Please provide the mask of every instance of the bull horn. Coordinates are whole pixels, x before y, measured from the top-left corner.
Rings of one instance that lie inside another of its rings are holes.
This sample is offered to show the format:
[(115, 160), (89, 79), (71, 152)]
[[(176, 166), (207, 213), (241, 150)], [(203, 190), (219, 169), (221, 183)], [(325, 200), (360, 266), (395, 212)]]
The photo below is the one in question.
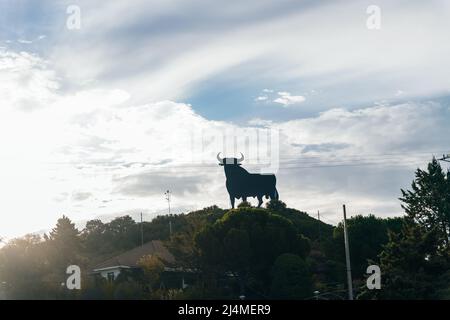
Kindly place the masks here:
[(240, 155), (241, 153), (241, 158), (237, 160), (237, 163), (241, 163), (244, 159), (244, 156), (241, 152)]
[(223, 158), (220, 158), (220, 153), (222, 152), (219, 152), (216, 157), (217, 157), (217, 160), (221, 163), (223, 163)]

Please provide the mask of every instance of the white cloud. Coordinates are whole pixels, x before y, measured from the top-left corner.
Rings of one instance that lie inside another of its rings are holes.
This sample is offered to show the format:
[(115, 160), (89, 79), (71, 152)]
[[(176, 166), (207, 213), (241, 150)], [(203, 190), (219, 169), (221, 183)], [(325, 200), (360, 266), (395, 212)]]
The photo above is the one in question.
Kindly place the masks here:
[(20, 39), (16, 41), (19, 43), (24, 44), (32, 44), (33, 42), (32, 40)]
[[(32, 40), (24, 39), (18, 39), (17, 41), (18, 43), (27, 45), (28, 44), (32, 44), (39, 41), (43, 40), (48, 37), (47, 36), (42, 34), (36, 37), (36, 38)], [(11, 41), (7, 40), (6, 43), (11, 43)]]
[(255, 126), (270, 127), (273, 123), (273, 121), (269, 120), (259, 119), (261, 118), (256, 118), (248, 121), (248, 124), (251, 126)]
[[(323, 92), (331, 92), (326, 105), (342, 102), (363, 103), (396, 97), (392, 88), (400, 88), (409, 94), (404, 97), (447, 93), (450, 50), (446, 31), (450, 27), (449, 10), (441, 10), (446, 1), (428, 3), (417, 1), (407, 6), (384, 0), (378, 3), (384, 12), (381, 30), (371, 31), (366, 28), (367, 13), (358, 0), (341, 3), (287, 4), (283, 11), (279, 5), (269, 1), (249, 1), (245, 3), (227, 3), (218, 10), (211, 2), (200, 0), (189, 2), (175, 0), (170, 2), (133, 0), (133, 5), (109, 2), (81, 1), (79, 6), (83, 8), (83, 27), (77, 34), (59, 29), (51, 36), (54, 40), (51, 57), (60, 72), (75, 84), (96, 81), (126, 90), (134, 99), (142, 102), (169, 99), (184, 99), (195, 93), (201, 82), (231, 73), (246, 82), (254, 81), (256, 72), (258, 82), (283, 84), (306, 83)], [(160, 25), (156, 22), (178, 16), (178, 23)], [(283, 104), (290, 101), (282, 98), (278, 100)], [(201, 12), (194, 10), (202, 6)], [(132, 41), (128, 35), (133, 32)]]
[(15, 53), (0, 48), (0, 83), (3, 83), (0, 87), (0, 97), (2, 97), (2, 111), (9, 106), (13, 106), (25, 110), (30, 110), (43, 107), (53, 100), (55, 96), (55, 90), (59, 88), (59, 84), (56, 80), (55, 73), (51, 70), (49, 70), (46, 62), (35, 55), (25, 52)]
[(257, 96), (259, 97), (255, 98), (255, 101), (259, 102), (262, 101), (267, 101), (268, 99), (268, 97), (266, 96)]
[(303, 102), (306, 100), (304, 96), (292, 96), (291, 93), (287, 92), (278, 92), (279, 97), (273, 100), (273, 102), (280, 104), (281, 104), (285, 107), (292, 105), (298, 104)]
[(276, 126), (284, 131), (289, 132), (286, 142), (290, 144), (302, 144), (300, 145), (331, 143), (348, 144), (353, 146), (352, 150), (346, 149), (342, 151), (344, 155), (349, 152), (353, 154), (378, 154), (406, 152), (410, 150), (422, 150), (430, 153), (445, 146), (442, 135), (449, 130), (443, 124), (449, 115), (448, 108), (437, 103), (415, 103), (411, 102), (392, 106), (384, 105), (350, 111), (343, 109), (333, 109), (322, 113), (317, 117), (292, 120), (280, 123)]
[[(130, 104), (129, 94), (123, 90), (94, 88), (73, 93), (60, 93), (57, 78), (38, 57), (23, 53), (4, 52), (0, 57), (0, 77), (7, 80), (10, 91), (0, 91), (3, 102), (0, 120), (0, 178), (0, 191), (4, 196), (1, 205), (2, 224), (0, 234), (10, 236), (49, 227), (63, 212), (76, 219), (88, 219), (98, 215), (130, 211), (136, 208), (164, 209), (166, 205), (161, 193), (169, 187), (177, 191), (174, 195), (174, 205), (188, 207), (199, 207), (213, 204), (228, 207), (228, 199), (224, 185), (223, 169), (218, 166), (215, 159), (216, 145), (205, 143), (201, 149), (191, 146), (191, 135), (196, 130), (226, 132), (244, 128), (225, 122), (208, 120), (198, 115), (188, 104), (163, 101), (138, 105)], [(334, 109), (309, 118), (278, 122), (256, 119), (249, 121), (249, 125), (279, 129), (281, 133), (280, 142), (281, 162), (278, 174), (278, 186), (282, 199), (292, 206), (313, 212), (319, 209), (330, 220), (337, 221), (336, 212), (343, 201), (349, 204), (353, 213), (397, 214), (401, 212), (397, 198), (399, 188), (408, 186), (416, 166), (423, 165), (430, 159), (432, 152), (448, 153), (448, 108), (434, 103), (411, 103), (392, 106), (379, 106), (351, 111), (343, 109)], [(28, 92), (19, 90), (24, 84), (23, 78), (32, 79), (26, 83), (31, 93), (29, 103), (47, 101), (41, 108), (23, 108), (22, 97)], [(249, 171), (258, 172), (258, 165), (252, 165), (246, 160), (245, 166)], [(201, 162), (195, 160), (199, 151)]]
[(339, 206), (343, 203), (347, 203), (351, 209), (351, 214), (364, 213), (372, 213), (383, 216), (390, 216), (403, 213), (398, 200), (401, 188), (409, 188), (416, 168), (425, 166), (434, 154), (439, 155), (449, 148), (446, 140), (450, 133), (450, 128), (445, 124), (450, 115), (450, 110), (447, 106), (434, 103), (408, 103), (391, 106), (377, 106), (351, 111), (340, 109), (329, 110), (316, 117), (288, 121), (273, 124), (272, 127), (280, 129), (282, 137), (281, 141), (282, 159), (278, 181), (283, 181), (280, 192), (281, 196), (296, 207), (312, 212), (319, 210), (335, 222), (340, 220)]
[[(241, 83), (278, 88), (293, 88), (292, 84), (304, 83), (329, 96), (333, 105), (347, 105), (336, 102), (382, 101), (396, 95), (395, 88), (402, 88), (402, 97), (436, 94), (448, 92), (450, 46), (447, 40), (450, 20), (447, 2), (399, 4), (388, 1), (380, 1), (384, 14), (381, 31), (370, 31), (365, 27), (366, 13), (359, 1), (321, 5), (315, 2), (305, 8), (303, 3), (282, 10), (278, 3), (266, 0), (227, 3), (219, 7), (207, 1), (151, 1), (131, 0), (126, 2), (79, 1), (83, 11), (83, 28), (75, 33), (58, 27), (47, 34), (53, 47), (42, 47), (45, 58), (24, 52), (0, 51), (0, 190), (2, 194), (0, 235), (18, 234), (48, 227), (64, 212), (77, 219), (146, 207), (165, 208), (166, 202), (156, 190), (171, 187), (163, 184), (178, 184), (180, 194), (174, 194), (174, 204), (198, 207), (215, 203), (227, 207), (223, 173), (215, 162), (214, 145), (207, 145), (202, 156), (211, 159), (211, 163), (191, 163), (192, 150), (189, 139), (194, 128), (210, 132), (217, 130), (235, 130), (241, 127), (222, 121), (211, 121), (198, 115), (189, 104), (175, 103), (195, 94), (198, 86), (230, 72)], [(281, 198), (291, 206), (337, 218), (341, 203), (345, 202), (360, 213), (397, 214), (401, 212), (396, 191), (411, 180), (416, 166), (425, 164), (433, 152), (448, 152), (448, 107), (435, 104), (404, 104), (393, 106), (384, 101), (380, 106), (357, 110), (333, 109), (308, 118), (277, 122), (264, 119), (251, 119), (247, 125), (278, 128), (282, 131), (281, 144), (282, 164), (278, 179)], [(287, 107), (303, 102), (305, 97), (280, 91), (275, 99), (273, 89), (264, 89), (261, 96)], [(126, 194), (114, 193), (120, 181), (130, 183), (136, 177), (137, 184), (127, 185)], [(150, 178), (153, 172), (159, 185), (149, 185), (142, 177)], [(375, 161), (375, 166), (353, 166)], [(193, 174), (208, 182), (198, 183)], [(168, 23), (176, 15), (177, 24)], [(145, 196), (146, 187), (154, 191)], [(30, 40), (34, 36), (20, 35)]]
[[(45, 228), (54, 223), (61, 214), (65, 213), (76, 219), (90, 218), (89, 214), (106, 214), (146, 207), (152, 202), (152, 210), (164, 209), (166, 204), (156, 188), (180, 190), (188, 187), (198, 193), (194, 197), (178, 192), (174, 196), (174, 203), (192, 206), (209, 205), (220, 187), (216, 183), (224, 174), (216, 164), (214, 144), (206, 148), (207, 156), (198, 155), (200, 159), (211, 159), (215, 169), (201, 173), (192, 161), (191, 135), (196, 129), (206, 132), (234, 130), (234, 125), (205, 119), (196, 114), (188, 104), (163, 101), (138, 105), (126, 104), (130, 95), (123, 90), (95, 88), (73, 92), (60, 92), (58, 82), (53, 72), (48, 70), (45, 62), (35, 55), (5, 51), (0, 54), (0, 78), (8, 85), (0, 91), (0, 98), (3, 102), (0, 111), (0, 191), (6, 197), (0, 206), (1, 218), (0, 234), (10, 236)], [(126, 177), (137, 177), (138, 185), (129, 185), (131, 180)], [(143, 187), (150, 186), (148, 179), (153, 181), (152, 189), (144, 190)], [(119, 188), (122, 181), (127, 181), (127, 188)], [(128, 190), (125, 194), (115, 190)], [(205, 178), (210, 183), (201, 183)], [(226, 197), (221, 203), (226, 206)], [(21, 213), (21, 220), (16, 219)]]

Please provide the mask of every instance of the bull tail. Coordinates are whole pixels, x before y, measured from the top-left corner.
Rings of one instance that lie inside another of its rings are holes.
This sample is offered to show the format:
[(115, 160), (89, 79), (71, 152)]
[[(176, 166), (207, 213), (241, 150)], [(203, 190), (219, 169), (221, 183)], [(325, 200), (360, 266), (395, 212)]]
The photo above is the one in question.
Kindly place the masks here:
[(279, 194), (276, 188), (274, 188), (274, 198), (275, 200), (279, 200)]

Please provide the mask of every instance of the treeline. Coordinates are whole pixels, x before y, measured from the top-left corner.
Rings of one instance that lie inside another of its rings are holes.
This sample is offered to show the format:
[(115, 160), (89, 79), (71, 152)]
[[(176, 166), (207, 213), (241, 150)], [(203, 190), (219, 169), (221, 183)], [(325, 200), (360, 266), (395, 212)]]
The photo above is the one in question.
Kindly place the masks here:
[[(317, 220), (303, 212), (289, 208), (281, 201), (271, 201), (264, 209), (251, 207), (248, 203), (242, 203), (237, 210), (225, 210), (214, 206), (185, 214), (160, 216), (149, 222), (137, 223), (129, 216), (119, 217), (108, 223), (91, 219), (81, 231), (65, 216), (59, 219), (54, 229), (44, 236), (30, 235), (9, 241), (0, 251), (0, 294), (10, 299), (233, 299), (244, 297), (248, 299), (346, 299), (346, 282), (343, 225), (333, 226)], [(405, 211), (404, 217), (382, 219), (372, 215), (351, 217), (347, 220), (355, 295), (359, 299), (450, 299), (450, 262), (449, 258), (450, 210), (450, 172), (445, 172), (434, 158), (426, 170), (417, 170), (410, 190), (402, 190), (401, 204)], [(89, 273), (93, 266), (106, 259), (141, 245), (141, 228), (145, 241), (162, 240), (175, 257), (188, 284), (184, 289), (160, 285), (164, 275), (164, 262), (152, 257), (143, 257), (140, 262), (141, 273), (124, 273), (113, 283)], [(82, 290), (69, 290), (61, 285), (67, 279), (66, 268), (72, 264), (79, 265), (83, 271)], [(381, 268), (381, 290), (368, 290), (366, 286), (366, 269), (373, 263)]]

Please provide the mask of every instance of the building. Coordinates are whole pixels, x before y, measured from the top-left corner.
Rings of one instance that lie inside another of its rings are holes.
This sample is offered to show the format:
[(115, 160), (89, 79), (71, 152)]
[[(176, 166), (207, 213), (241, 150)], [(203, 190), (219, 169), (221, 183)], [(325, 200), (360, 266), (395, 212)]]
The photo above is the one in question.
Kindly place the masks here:
[(172, 255), (160, 240), (153, 240), (143, 245), (101, 262), (92, 269), (92, 273), (98, 275), (111, 281), (115, 280), (124, 269), (139, 269), (138, 262), (143, 256), (156, 256), (164, 262), (166, 271), (174, 270), (175, 260), (174, 256)]

